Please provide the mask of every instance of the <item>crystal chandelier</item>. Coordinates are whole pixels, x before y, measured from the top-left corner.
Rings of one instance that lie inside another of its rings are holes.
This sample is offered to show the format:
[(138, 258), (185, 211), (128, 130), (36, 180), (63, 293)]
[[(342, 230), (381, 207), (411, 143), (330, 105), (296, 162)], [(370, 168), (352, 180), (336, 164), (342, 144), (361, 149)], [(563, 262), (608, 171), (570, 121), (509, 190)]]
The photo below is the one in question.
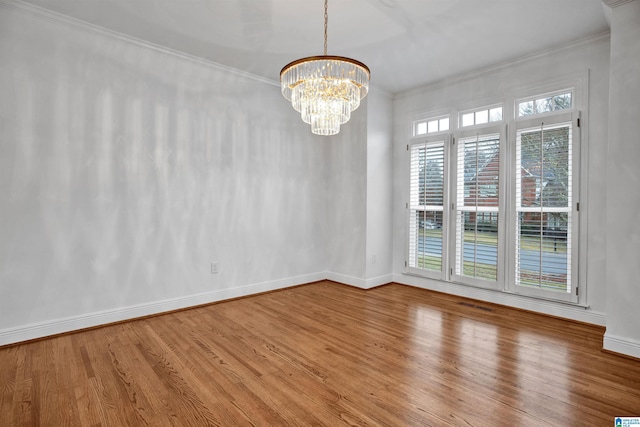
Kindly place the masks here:
[(344, 57), (327, 55), (328, 0), (324, 2), (324, 55), (307, 57), (296, 60), (286, 65), (280, 72), (281, 90), (284, 97), (291, 102), (294, 109), (301, 113), (302, 120), (306, 123), (310, 124), (312, 133), (325, 136), (338, 134), (340, 125), (346, 123), (350, 118), (350, 113), (360, 105), (360, 100), (364, 98), (368, 91), (370, 71), (366, 65), (356, 60)]

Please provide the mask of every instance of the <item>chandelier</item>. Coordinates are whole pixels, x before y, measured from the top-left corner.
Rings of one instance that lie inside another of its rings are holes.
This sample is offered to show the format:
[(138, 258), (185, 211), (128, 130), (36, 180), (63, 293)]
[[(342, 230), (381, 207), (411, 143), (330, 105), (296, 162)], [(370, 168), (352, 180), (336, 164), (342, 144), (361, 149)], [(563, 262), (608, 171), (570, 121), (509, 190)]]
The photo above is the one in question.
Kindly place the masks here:
[(295, 110), (301, 113), (302, 120), (311, 125), (312, 134), (329, 136), (339, 133), (340, 125), (346, 123), (350, 118), (351, 112), (357, 108), (368, 91), (370, 71), (366, 65), (356, 60), (339, 56), (327, 55), (328, 0), (324, 1), (324, 55), (307, 57), (296, 60), (288, 64), (282, 69), (280, 74), (282, 94), (292, 105)]

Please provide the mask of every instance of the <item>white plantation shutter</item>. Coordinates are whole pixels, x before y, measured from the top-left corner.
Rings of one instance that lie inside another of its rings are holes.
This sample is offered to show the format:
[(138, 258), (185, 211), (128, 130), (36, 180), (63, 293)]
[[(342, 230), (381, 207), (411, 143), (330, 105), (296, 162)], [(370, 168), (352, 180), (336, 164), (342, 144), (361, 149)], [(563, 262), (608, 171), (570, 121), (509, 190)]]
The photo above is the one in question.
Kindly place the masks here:
[(440, 139), (426, 142), (414, 143), (410, 150), (410, 191), (409, 214), (409, 244), (408, 267), (435, 272), (440, 276), (443, 270), (443, 217), (445, 201), (445, 138), (440, 137)]
[(549, 123), (541, 123), (535, 126), (518, 129), (516, 135), (515, 207), (516, 212), (515, 231), (515, 282), (519, 287), (570, 295), (574, 281), (574, 267), (575, 249), (573, 245), (573, 238), (577, 228), (577, 212), (574, 208), (574, 165), (574, 121), (565, 117), (563, 122)]
[(456, 279), (465, 281), (465, 277), (491, 281), (496, 281), (498, 277), (499, 252), (498, 247), (498, 224), (500, 212), (499, 186), (500, 166), (500, 134), (480, 135), (458, 139), (457, 148), (455, 202), (455, 275), (460, 276)]
[(586, 272), (586, 247), (578, 242), (586, 236), (579, 226), (587, 218), (580, 211), (581, 177), (586, 174), (587, 156), (582, 157), (579, 105), (586, 105), (588, 94), (587, 75), (581, 75), (562, 84), (544, 85), (541, 90), (508, 99), (512, 106), (502, 103), (456, 111), (457, 119), (450, 122), (448, 115), (418, 116), (412, 121), (413, 135), (409, 141), (410, 177), (409, 199), (407, 205), (408, 225), (405, 267), (407, 273), (447, 282), (585, 306), (586, 299), (579, 282)]

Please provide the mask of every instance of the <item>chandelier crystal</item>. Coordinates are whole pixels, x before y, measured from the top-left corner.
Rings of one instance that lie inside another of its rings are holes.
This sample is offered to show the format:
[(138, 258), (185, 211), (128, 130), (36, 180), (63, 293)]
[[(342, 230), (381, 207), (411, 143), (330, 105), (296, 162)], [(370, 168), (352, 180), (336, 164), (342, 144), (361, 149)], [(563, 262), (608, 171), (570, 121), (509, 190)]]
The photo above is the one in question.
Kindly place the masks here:
[(281, 72), (281, 90), (284, 97), (291, 102), (294, 109), (300, 113), (303, 121), (311, 125), (311, 130), (313, 134), (329, 136), (339, 133), (340, 125), (346, 123), (350, 118), (351, 112), (360, 106), (360, 101), (368, 94), (370, 72), (367, 66), (356, 60), (344, 57), (327, 55), (327, 25), (328, 21), (327, 6), (327, 0), (325, 0), (325, 10), (324, 55), (301, 58), (286, 65)]

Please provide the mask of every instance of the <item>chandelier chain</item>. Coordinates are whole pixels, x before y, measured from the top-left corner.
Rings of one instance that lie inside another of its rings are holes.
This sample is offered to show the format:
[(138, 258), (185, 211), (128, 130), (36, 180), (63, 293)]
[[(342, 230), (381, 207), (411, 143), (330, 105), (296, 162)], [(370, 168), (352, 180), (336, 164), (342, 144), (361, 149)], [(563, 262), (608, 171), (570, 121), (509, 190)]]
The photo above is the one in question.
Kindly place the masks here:
[(327, 37), (328, 19), (328, 0), (325, 0), (324, 5), (324, 54), (326, 57), (327, 53), (327, 41), (328, 35)]

